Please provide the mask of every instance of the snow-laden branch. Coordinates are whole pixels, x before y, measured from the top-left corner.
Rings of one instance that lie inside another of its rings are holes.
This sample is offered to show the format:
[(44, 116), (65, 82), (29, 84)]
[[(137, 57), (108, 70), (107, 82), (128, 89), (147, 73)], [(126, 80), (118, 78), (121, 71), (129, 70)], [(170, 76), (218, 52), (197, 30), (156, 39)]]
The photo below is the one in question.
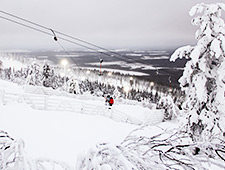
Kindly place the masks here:
[[(135, 130), (119, 145), (117, 146), (105, 143), (96, 145), (89, 150), (87, 154), (83, 155), (78, 159), (77, 164), (77, 169), (99, 169), (103, 168), (114, 169), (119, 169), (123, 170), (130, 169), (148, 169), (152, 170), (157, 169), (187, 169), (187, 170), (192, 169), (208, 169), (208, 167), (213, 167), (224, 168), (224, 163), (221, 155), (223, 155), (225, 146), (224, 141), (218, 144), (216, 136), (212, 141), (206, 142), (193, 142), (189, 135), (181, 127), (180, 129), (172, 128), (170, 130), (146, 126)], [(158, 132), (149, 136), (147, 132), (144, 136), (143, 132), (154, 131)]]
[(192, 51), (193, 51), (194, 47), (192, 47), (190, 45), (182, 47), (181, 47), (176, 50), (172, 55), (170, 59), (170, 61), (176, 62), (174, 61), (178, 59), (178, 58), (180, 59), (184, 58), (189, 59), (189, 56)]
[(65, 163), (51, 160), (47, 159), (37, 159), (36, 161), (35, 159), (36, 170), (72, 170), (73, 168), (69, 166)]

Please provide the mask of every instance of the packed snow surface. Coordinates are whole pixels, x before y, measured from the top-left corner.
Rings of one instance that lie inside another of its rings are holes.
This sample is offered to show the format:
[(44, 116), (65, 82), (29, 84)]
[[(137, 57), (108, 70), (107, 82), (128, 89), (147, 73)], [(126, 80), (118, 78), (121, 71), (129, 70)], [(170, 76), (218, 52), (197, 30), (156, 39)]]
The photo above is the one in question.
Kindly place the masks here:
[[(139, 126), (122, 122), (118, 122), (107, 117), (101, 116), (101, 113), (93, 115), (82, 114), (79, 112), (59, 111), (55, 110), (56, 111), (37, 110), (32, 108), (23, 101), (12, 101), (8, 102), (4, 105), (1, 100), (0, 105), (0, 129), (8, 132), (10, 136), (16, 139), (22, 139), (25, 143), (25, 150), (30, 157), (34, 159), (41, 158), (45, 158), (67, 163), (71, 165), (75, 165), (77, 157), (80, 153), (86, 152), (89, 148), (98, 143), (105, 143), (118, 144), (122, 142), (130, 132)], [(122, 113), (124, 112), (133, 117), (142, 120), (148, 120), (152, 117), (154, 117), (155, 112), (152, 112), (151, 110), (140, 105), (138, 106), (123, 104), (115, 104), (112, 109), (118, 110)], [(25, 94), (26, 87), (17, 85), (12, 83), (1, 80), (0, 83), (0, 92), (4, 91), (0, 97), (3, 100), (3, 95), (9, 92)], [(105, 105), (104, 99), (100, 98), (96, 100), (87, 99), (89, 95), (81, 97), (85, 99), (84, 105), (92, 104), (96, 104), (97, 106), (102, 107), (108, 111), (109, 109)], [(81, 98), (79, 102), (83, 102)], [(55, 96), (56, 98), (60, 96)], [(160, 121), (160, 117), (158, 121)]]
[(116, 122), (110, 119), (99, 116), (84, 115), (70, 112), (50, 111), (42, 111), (33, 109), (24, 104), (11, 103), (5, 106), (0, 106), (1, 111), (0, 115), (1, 117), (0, 121), (1, 129), (8, 132), (13, 138), (22, 138), (25, 142), (25, 149), (31, 158), (46, 158), (69, 163), (74, 166), (76, 160), (76, 156), (80, 153), (88, 150), (92, 145), (103, 142), (116, 143), (120, 143), (128, 134), (133, 129), (137, 127), (130, 124)]

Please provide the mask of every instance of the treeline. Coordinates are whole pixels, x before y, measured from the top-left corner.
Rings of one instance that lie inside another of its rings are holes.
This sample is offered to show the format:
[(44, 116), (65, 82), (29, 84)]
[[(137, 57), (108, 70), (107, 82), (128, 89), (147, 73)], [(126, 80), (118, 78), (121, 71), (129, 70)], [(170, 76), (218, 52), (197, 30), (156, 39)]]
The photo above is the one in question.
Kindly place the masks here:
[[(90, 92), (93, 95), (97, 96), (108, 95), (108, 94), (112, 96), (116, 99), (120, 98), (124, 98), (132, 100), (143, 101), (157, 103), (161, 97), (166, 96), (169, 94), (171, 95), (175, 103), (178, 103), (178, 106), (182, 101), (182, 92), (178, 89), (160, 85), (154, 83), (133, 78), (131, 79), (130, 75), (122, 75), (118, 73), (108, 74), (110, 72), (104, 72), (101, 76), (97, 70), (91, 70), (70, 69), (70, 73), (67, 73), (63, 75), (59, 73), (64, 69), (58, 66), (54, 66), (47, 62), (45, 62), (42, 64), (36, 62), (32, 62), (25, 67), (17, 70), (11, 67), (7, 68), (3, 68), (3, 64), (0, 60), (0, 75), (1, 79), (8, 80), (20, 84), (27, 84), (36, 86), (40, 86), (49, 87), (55, 89), (59, 89), (70, 93), (77, 94), (82, 94), (86, 92)], [(125, 90), (124, 87), (129, 87), (129, 89)]]

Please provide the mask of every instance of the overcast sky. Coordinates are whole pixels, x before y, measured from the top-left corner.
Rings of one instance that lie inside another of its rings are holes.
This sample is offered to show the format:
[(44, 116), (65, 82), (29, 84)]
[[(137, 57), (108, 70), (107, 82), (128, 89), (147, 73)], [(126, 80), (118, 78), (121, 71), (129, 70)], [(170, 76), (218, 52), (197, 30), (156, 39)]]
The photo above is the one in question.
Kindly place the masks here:
[[(209, 3), (221, 2), (216, 0), (56, 0), (1, 0), (0, 5), (0, 9), (2, 10), (51, 28), (79, 38), (92, 43), (108, 48), (147, 49), (177, 47), (189, 44), (195, 44), (194, 34), (197, 28), (191, 25), (191, 17), (188, 13), (192, 6), (200, 2)], [(50, 48), (57, 49), (58, 47), (51, 37), (15, 24), (11, 23), (0, 18), (0, 49), (46, 49)], [(72, 46), (64, 42), (60, 42), (69, 48), (77, 48), (77, 46)]]

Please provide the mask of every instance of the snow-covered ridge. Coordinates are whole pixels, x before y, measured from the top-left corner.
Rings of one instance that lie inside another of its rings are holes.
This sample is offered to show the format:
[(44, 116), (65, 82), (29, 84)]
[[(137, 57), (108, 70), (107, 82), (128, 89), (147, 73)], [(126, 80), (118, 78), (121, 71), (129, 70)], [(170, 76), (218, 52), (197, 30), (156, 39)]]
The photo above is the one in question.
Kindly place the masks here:
[(164, 59), (169, 59), (169, 56), (162, 56), (158, 57), (152, 56), (144, 56), (142, 57), (141, 58), (141, 59), (146, 60), (154, 60), (152, 59), (157, 60), (155, 59), (159, 60)]
[(80, 55), (79, 54), (75, 54), (65, 55), (59, 54), (61, 55), (57, 54), (56, 53), (55, 57), (61, 57), (65, 58), (76, 57), (80, 57)]
[[(104, 65), (107, 66), (114, 65), (118, 65), (123, 68), (130, 68), (132, 70), (136, 69), (147, 70), (153, 70), (170, 69), (179, 70), (183, 70), (183, 68), (179, 68), (163, 67), (157, 67), (150, 65), (146, 65), (138, 63), (134, 63), (118, 62), (104, 62)], [(120, 72), (128, 74), (130, 73), (132, 75), (150, 75), (148, 74), (135, 71), (127, 71), (123, 70), (119, 70), (116, 72)], [(97, 62), (93, 62), (95, 63), (86, 63), (86, 65), (95, 66), (99, 66), (99, 63)], [(108, 69), (102, 68), (107, 71), (108, 70), (112, 70), (114, 72), (113, 70), (115, 69)], [(98, 70), (101, 68), (96, 68), (94, 69)], [(84, 67), (89, 69), (91, 68), (89, 67)], [(91, 69), (93, 69), (92, 67)]]
[[(133, 71), (128, 71), (116, 69), (112, 69), (102, 68), (101, 71), (104, 71), (114, 73), (118, 73), (126, 75), (130, 75), (133, 76), (131, 75), (138, 76), (149, 75), (149, 74)], [(83, 69), (92, 70), (96, 70), (100, 71), (100, 68), (98, 67), (83, 67)], [(95, 64), (93, 64), (93, 66), (97, 65), (97, 63)], [(92, 65), (91, 63), (90, 65)]]

